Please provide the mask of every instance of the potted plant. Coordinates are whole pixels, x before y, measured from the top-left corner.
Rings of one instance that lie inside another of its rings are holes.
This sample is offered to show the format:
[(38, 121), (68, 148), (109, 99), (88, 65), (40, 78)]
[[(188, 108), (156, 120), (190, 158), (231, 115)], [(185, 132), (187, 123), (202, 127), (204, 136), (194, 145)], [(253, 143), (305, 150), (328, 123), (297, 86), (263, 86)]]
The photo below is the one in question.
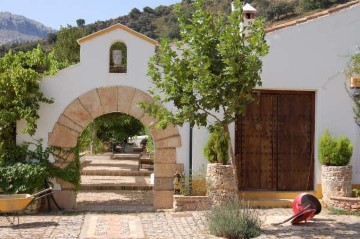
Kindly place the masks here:
[(336, 137), (331, 136), (330, 131), (327, 129), (320, 138), (319, 143), (319, 160), (322, 166), (321, 176), (322, 180), (322, 187), (323, 201), (325, 205), (329, 206), (333, 205), (331, 203), (330, 197), (334, 196), (345, 197), (350, 197), (352, 193), (352, 186), (351, 182), (352, 178), (352, 166), (349, 166), (348, 164), (351, 158), (353, 151), (353, 146), (349, 139), (345, 136), (336, 138)]
[(204, 154), (209, 162), (207, 166), (206, 184), (207, 190), (207, 194), (212, 205), (220, 205), (224, 201), (229, 201), (237, 199), (237, 192), (236, 181), (234, 175), (234, 169), (232, 165), (228, 165), (229, 157), (229, 135), (225, 131), (223, 127), (217, 125), (212, 131), (210, 135), (207, 143), (204, 149)]

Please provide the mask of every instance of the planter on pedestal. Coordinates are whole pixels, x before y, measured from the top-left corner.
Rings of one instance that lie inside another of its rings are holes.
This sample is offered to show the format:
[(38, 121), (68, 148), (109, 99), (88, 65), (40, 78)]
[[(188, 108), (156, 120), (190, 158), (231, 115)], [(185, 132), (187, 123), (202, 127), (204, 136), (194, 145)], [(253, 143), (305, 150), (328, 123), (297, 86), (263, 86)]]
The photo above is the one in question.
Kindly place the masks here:
[(233, 165), (225, 165), (217, 163), (212, 163), (207, 165), (207, 174), (206, 179), (207, 195), (212, 206), (217, 206), (224, 202), (237, 200), (237, 190), (236, 183), (233, 171)]
[(340, 137), (338, 138), (331, 136), (329, 130), (326, 130), (320, 138), (319, 143), (319, 160), (322, 165), (322, 170), (321, 174), (322, 182), (322, 187), (323, 201), (326, 206), (334, 207), (334, 203), (331, 199), (331, 197), (351, 197), (352, 191), (352, 166), (347, 166), (350, 161), (352, 154), (353, 150), (353, 146), (350, 141), (347, 137)]
[(325, 205), (330, 206), (334, 206), (330, 198), (334, 196), (339, 197), (351, 197), (352, 193), (352, 166), (327, 166), (323, 165), (321, 174), (322, 182), (322, 187), (323, 201)]

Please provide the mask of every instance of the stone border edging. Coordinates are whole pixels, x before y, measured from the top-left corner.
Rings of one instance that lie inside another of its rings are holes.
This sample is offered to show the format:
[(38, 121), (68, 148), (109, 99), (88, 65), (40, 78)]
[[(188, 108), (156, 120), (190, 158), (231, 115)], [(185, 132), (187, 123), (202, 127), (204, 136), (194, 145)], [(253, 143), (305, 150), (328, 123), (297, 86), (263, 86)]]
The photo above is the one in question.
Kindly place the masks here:
[(334, 197), (330, 197), (330, 199), (332, 206), (336, 209), (342, 209), (346, 211), (355, 212), (360, 212), (360, 198), (350, 197), (344, 197), (332, 196)]

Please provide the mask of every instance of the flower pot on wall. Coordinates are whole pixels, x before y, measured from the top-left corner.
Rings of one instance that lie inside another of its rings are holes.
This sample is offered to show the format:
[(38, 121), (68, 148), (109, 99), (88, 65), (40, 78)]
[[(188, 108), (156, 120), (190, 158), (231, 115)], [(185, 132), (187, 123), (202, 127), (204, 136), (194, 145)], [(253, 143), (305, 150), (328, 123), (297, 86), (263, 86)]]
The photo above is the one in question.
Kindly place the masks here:
[(323, 165), (321, 174), (322, 182), (322, 187), (323, 201), (325, 205), (329, 206), (333, 206), (330, 197), (334, 196), (341, 197), (351, 197), (352, 193), (352, 166), (327, 166)]
[(225, 165), (216, 163), (212, 163), (207, 165), (206, 185), (207, 189), (207, 193), (210, 203), (214, 206), (220, 205), (222, 203), (228, 201), (232, 201), (237, 200), (237, 190), (236, 183), (233, 171), (233, 165)]

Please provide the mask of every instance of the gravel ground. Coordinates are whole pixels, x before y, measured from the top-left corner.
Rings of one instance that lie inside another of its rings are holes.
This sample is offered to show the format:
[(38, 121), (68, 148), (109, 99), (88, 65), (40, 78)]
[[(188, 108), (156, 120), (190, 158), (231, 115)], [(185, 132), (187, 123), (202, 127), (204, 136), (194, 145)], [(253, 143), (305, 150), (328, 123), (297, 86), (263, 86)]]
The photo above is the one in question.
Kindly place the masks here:
[[(203, 212), (184, 212), (162, 211), (163, 212), (131, 213), (95, 213), (83, 212), (56, 214), (20, 215), (20, 225), (17, 227), (10, 227), (5, 218), (1, 214), (0, 219), (0, 239), (37, 238), (61, 238), (65, 239), (80, 238), (129, 238), (143, 238), (164, 239), (172, 238), (176, 239), (197, 238), (217, 238), (209, 234)], [(292, 215), (291, 209), (261, 209), (260, 214), (264, 217), (263, 234), (257, 238), (340, 238), (359, 238), (360, 232), (360, 217), (344, 215), (330, 215), (325, 209), (311, 221), (295, 226), (288, 223), (276, 226), (271, 225), (271, 223), (282, 221)]]

